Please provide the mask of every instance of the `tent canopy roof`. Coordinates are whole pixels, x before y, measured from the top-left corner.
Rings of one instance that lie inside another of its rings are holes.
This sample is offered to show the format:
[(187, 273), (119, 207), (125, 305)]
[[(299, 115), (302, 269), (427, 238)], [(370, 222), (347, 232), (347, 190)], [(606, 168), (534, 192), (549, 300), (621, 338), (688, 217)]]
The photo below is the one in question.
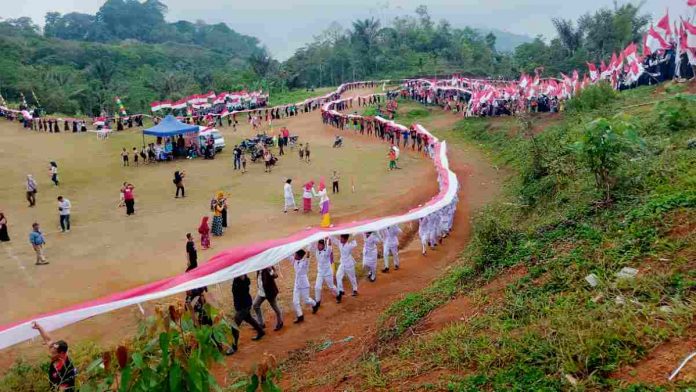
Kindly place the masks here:
[(199, 131), (199, 127), (195, 125), (191, 125), (178, 121), (173, 115), (167, 115), (159, 124), (153, 127), (143, 130), (143, 134), (160, 137), (168, 137), (188, 133), (197, 132)]

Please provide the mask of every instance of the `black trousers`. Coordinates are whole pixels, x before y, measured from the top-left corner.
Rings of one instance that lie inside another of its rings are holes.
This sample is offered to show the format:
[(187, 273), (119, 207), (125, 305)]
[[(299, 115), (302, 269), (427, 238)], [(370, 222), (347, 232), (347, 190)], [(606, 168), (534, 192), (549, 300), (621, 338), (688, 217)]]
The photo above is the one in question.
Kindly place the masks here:
[(135, 203), (134, 199), (130, 199), (132, 200), (125, 200), (126, 210), (127, 215), (131, 215), (134, 214), (135, 210), (134, 209), (134, 203)]
[(176, 190), (176, 192), (175, 197), (179, 197), (179, 194), (181, 190), (181, 196), (184, 197), (185, 197), (185, 190), (184, 186), (177, 185)]
[(59, 215), (60, 219), (60, 224), (61, 228), (63, 231), (68, 230), (70, 230), (70, 215)]
[(332, 186), (332, 192), (335, 193), (339, 193), (339, 182), (337, 181), (333, 181)]
[(241, 328), (242, 322), (246, 322), (249, 324), (259, 333), (263, 332), (263, 330), (256, 320), (251, 316), (251, 307), (235, 311), (234, 321), (238, 328), (232, 328), (232, 333), (234, 341), (233, 343), (233, 347), (237, 348), (239, 337), (239, 328)]

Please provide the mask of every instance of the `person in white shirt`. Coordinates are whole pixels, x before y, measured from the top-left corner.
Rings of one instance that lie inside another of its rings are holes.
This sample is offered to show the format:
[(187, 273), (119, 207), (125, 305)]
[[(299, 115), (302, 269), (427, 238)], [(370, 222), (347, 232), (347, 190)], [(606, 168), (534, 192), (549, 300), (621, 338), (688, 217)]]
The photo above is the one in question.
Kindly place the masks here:
[(294, 211), (298, 211), (295, 201), (294, 195), (291, 184), (292, 179), (287, 179), (284, 188), (284, 213), (287, 213), (288, 208), (292, 208)]
[(376, 280), (376, 267), (378, 255), (377, 246), (378, 242), (382, 242), (382, 239), (378, 232), (368, 232), (363, 234), (364, 243), (363, 250), (363, 268), (368, 270), (368, 279), (373, 282)]
[(70, 215), (71, 205), (70, 201), (62, 196), (58, 196), (57, 201), (58, 199), (58, 206), (60, 222), (61, 230), (63, 232), (70, 232)]
[(293, 264), (295, 273), (295, 277), (293, 293), (293, 303), (297, 318), (293, 323), (300, 323), (304, 321), (304, 317), (302, 309), (302, 302), (311, 306), (312, 308), (312, 313), (316, 313), (319, 309), (319, 305), (315, 300), (310, 297), (310, 287), (308, 278), (309, 262), (306, 250), (300, 249), (293, 254), (295, 255), (290, 257), (290, 260)]
[(386, 228), (382, 231), (383, 245), (383, 253), (384, 269), (381, 271), (385, 273), (389, 271), (389, 257), (390, 253), (393, 257), (394, 263), (394, 267), (397, 271), (399, 268), (399, 256), (398, 252), (399, 240), (398, 235), (403, 232), (398, 225), (393, 225)]
[(345, 293), (343, 289), (343, 280), (344, 276), (347, 276), (351, 284), (353, 291), (353, 296), (357, 296), (358, 292), (358, 287), (355, 272), (355, 261), (351, 252), (357, 246), (357, 242), (353, 240), (349, 242), (350, 235), (346, 234), (341, 235), (339, 240), (337, 240), (333, 237), (331, 237), (332, 243), (336, 243), (340, 254), (340, 264), (337, 271), (336, 277), (338, 293), (337, 301), (340, 301), (342, 297)]
[(421, 241), (422, 247), (422, 254), (426, 256), (426, 246), (430, 245), (431, 249), (435, 247), (431, 241), (431, 224), (432, 218), (429, 214), (428, 216), (421, 217), (419, 221), (419, 226), (418, 233)]
[(327, 239), (321, 239), (316, 243), (312, 244), (311, 249), (315, 255), (317, 266), (317, 272), (315, 286), (315, 299), (318, 305), (321, 303), (321, 296), (324, 283), (328, 287), (336, 298), (337, 303), (342, 302), (338, 295), (338, 291), (334, 285), (334, 277), (332, 267), (332, 249), (326, 245)]

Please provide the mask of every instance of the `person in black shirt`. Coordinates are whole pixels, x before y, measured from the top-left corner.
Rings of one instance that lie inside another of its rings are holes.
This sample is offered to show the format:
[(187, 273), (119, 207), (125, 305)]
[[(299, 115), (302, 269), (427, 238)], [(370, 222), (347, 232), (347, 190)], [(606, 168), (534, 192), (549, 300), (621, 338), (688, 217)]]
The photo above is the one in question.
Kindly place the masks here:
[(228, 355), (234, 354), (237, 350), (239, 337), (239, 328), (242, 322), (247, 322), (256, 330), (257, 334), (252, 340), (260, 340), (265, 334), (263, 329), (251, 315), (252, 302), (252, 298), (250, 294), (250, 286), (251, 282), (247, 275), (245, 274), (238, 277), (234, 278), (232, 285), (232, 292), (235, 311), (234, 321), (237, 326), (232, 328), (232, 333), (234, 341), (232, 347), (229, 348), (226, 353)]
[(197, 268), (197, 252), (193, 238), (190, 232), (186, 234), (187, 241), (186, 246), (186, 250), (188, 262), (186, 272), (191, 270)]
[(68, 345), (64, 340), (53, 341), (46, 331), (37, 323), (33, 321), (32, 328), (38, 330), (44, 342), (48, 347), (51, 358), (51, 362), (48, 371), (48, 376), (50, 385), (52, 391), (68, 392), (72, 392), (76, 391), (76, 379), (77, 371), (69, 358), (67, 353), (68, 349)]

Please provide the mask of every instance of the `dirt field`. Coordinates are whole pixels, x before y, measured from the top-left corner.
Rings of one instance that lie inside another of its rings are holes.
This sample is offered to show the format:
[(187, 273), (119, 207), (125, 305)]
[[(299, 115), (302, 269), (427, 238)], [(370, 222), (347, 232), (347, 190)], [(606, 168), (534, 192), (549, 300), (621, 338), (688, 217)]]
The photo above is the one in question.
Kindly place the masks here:
[[(400, 163), (404, 170), (392, 172), (386, 170), (386, 145), (368, 138), (348, 136), (343, 149), (330, 148), (335, 130), (322, 125), (319, 111), (275, 123), (275, 130), (284, 124), (305, 143), (309, 141), (312, 148), (312, 164), (301, 163), (296, 151), (285, 157), (271, 174), (264, 173), (262, 165), (249, 163), (249, 172), (243, 175), (232, 170), (231, 152), (233, 144), (254, 133), (244, 120), (236, 133), (229, 128), (222, 128), (228, 148), (213, 161), (189, 160), (122, 168), (119, 153), (122, 147), (140, 146), (142, 137), (138, 129), (115, 134), (105, 141), (98, 140), (94, 134), (47, 134), (23, 130), (18, 124), (0, 121), (0, 162), (5, 169), (0, 174), (0, 207), (8, 217), (11, 242), (0, 245), (0, 293), (9, 305), (0, 316), (0, 324), (9, 322), (179, 273), (185, 268), (185, 232), (195, 232), (202, 216), (208, 214), (209, 200), (218, 189), (230, 194), (229, 229), (222, 238), (213, 238), (213, 249), (199, 252), (199, 259), (203, 261), (222, 249), (272, 236), (279, 237), (319, 222), (319, 215), (282, 214), (282, 186), (285, 178), (293, 178), (295, 193), (299, 194), (301, 184), (310, 179), (329, 178), (333, 169), (340, 171), (342, 192), (332, 198), (332, 218), (337, 222), (404, 211), (430, 198), (436, 191), (434, 170), (429, 162), (414, 154), (403, 154)], [(120, 341), (125, 333), (133, 329), (139, 316), (137, 309), (127, 309), (77, 324), (57, 333), (73, 342), (87, 340), (108, 344)], [(34, 221), (40, 222), (47, 239), (46, 253), (51, 265), (34, 267), (34, 254), (26, 238)], [(72, 201), (72, 233), (63, 234), (59, 232), (56, 199), (59, 193)], [(127, 217), (124, 210), (117, 207), (119, 186), (125, 181), (135, 184), (136, 216)], [(39, 185), (36, 208), (28, 208), (24, 198), (24, 180), (27, 173), (33, 173)], [(187, 170), (186, 199), (174, 199), (173, 171)], [(50, 160), (58, 161), (61, 186), (53, 187), (50, 183), (47, 166)], [(33, 353), (36, 345), (14, 347), (3, 363), (21, 353)], [(229, 291), (224, 287), (220, 302), (229, 302)], [(356, 193), (349, 192), (351, 179), (355, 182)], [(367, 89), (348, 94), (368, 94)]]

